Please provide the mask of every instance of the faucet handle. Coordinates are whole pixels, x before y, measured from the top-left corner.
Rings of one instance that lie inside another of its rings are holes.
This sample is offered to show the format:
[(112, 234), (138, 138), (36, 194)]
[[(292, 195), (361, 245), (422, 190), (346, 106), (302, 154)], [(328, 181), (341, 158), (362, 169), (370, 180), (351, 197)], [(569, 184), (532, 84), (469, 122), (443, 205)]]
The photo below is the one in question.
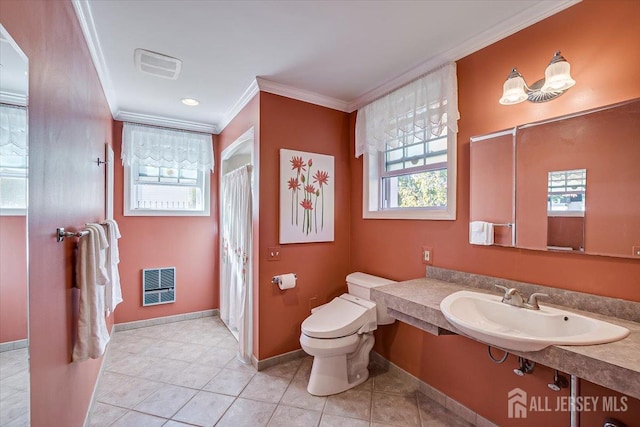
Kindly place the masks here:
[(509, 292), (509, 288), (508, 288), (504, 286), (495, 284), (494, 286), (497, 288), (501, 289), (504, 293), (505, 295)]
[(531, 294), (528, 299), (528, 304), (534, 309), (539, 310), (538, 298), (541, 297), (549, 297), (549, 295), (545, 293), (541, 293), (538, 292)]
[(523, 298), (516, 288), (508, 288), (504, 286), (500, 285), (493, 285), (505, 292), (502, 298), (502, 302), (506, 302), (512, 305), (521, 306), (523, 302)]

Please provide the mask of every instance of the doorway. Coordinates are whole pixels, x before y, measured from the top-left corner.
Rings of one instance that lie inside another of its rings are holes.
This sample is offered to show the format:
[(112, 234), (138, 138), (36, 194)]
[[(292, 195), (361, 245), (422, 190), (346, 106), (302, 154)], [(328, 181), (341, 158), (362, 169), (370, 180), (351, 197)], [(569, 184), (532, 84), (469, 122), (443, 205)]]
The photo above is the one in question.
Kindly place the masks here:
[(252, 350), (253, 272), (254, 265), (253, 254), (253, 220), (257, 207), (255, 193), (257, 186), (253, 169), (255, 164), (254, 151), (254, 131), (252, 127), (222, 152), (220, 190), (220, 278), (220, 318), (239, 342), (238, 358), (246, 363), (251, 363)]

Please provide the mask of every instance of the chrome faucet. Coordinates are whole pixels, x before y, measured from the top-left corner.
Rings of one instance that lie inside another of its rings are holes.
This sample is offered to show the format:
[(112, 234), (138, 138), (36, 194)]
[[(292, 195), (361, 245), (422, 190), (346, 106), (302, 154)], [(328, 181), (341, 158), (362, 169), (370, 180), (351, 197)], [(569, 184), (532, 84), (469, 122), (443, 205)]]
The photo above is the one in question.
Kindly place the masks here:
[(504, 286), (498, 285), (494, 285), (498, 288), (504, 291), (504, 295), (502, 299), (503, 303), (522, 308), (534, 310), (539, 310), (540, 308), (538, 302), (538, 297), (547, 297), (550, 295), (543, 293), (535, 293), (531, 294), (526, 302), (524, 296), (515, 288), (508, 288)]

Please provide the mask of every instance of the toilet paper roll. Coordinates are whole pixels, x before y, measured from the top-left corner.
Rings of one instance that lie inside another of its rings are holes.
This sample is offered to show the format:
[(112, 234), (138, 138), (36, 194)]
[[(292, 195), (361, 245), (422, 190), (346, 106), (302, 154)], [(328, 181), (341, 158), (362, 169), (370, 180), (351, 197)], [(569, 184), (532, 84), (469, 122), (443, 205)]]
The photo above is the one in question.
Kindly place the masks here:
[(278, 285), (281, 290), (284, 290), (294, 288), (296, 285), (296, 281), (297, 279), (295, 274), (293, 273), (287, 273), (289, 274), (284, 274), (276, 276), (279, 280), (278, 281)]

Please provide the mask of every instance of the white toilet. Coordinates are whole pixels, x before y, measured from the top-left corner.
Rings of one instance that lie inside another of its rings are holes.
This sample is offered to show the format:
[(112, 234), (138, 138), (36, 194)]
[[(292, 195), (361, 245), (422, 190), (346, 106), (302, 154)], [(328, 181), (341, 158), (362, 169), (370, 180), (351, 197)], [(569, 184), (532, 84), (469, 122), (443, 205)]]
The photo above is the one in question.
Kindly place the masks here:
[(312, 395), (323, 396), (339, 393), (354, 387), (366, 381), (369, 375), (368, 369), (369, 355), (374, 343), (373, 331), (380, 325), (392, 324), (396, 320), (387, 314), (385, 305), (370, 301), (370, 288), (395, 283), (394, 281), (358, 272), (347, 275), (348, 293), (334, 299), (330, 302), (312, 310), (312, 314), (302, 323), (300, 342), (303, 350), (314, 358), (307, 391)]

